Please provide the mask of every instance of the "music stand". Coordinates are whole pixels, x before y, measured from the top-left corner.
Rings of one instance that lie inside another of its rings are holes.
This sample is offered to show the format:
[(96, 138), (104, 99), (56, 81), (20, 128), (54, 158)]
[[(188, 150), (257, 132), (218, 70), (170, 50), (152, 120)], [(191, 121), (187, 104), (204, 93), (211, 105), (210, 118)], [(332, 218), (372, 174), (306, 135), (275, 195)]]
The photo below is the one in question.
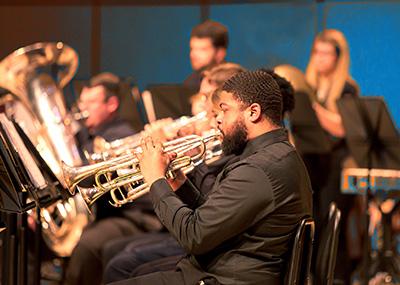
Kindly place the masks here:
[(174, 119), (178, 118), (185, 115), (191, 116), (190, 97), (197, 92), (196, 90), (184, 86), (180, 84), (159, 84), (155, 85), (149, 85), (146, 89), (152, 94), (152, 98), (155, 114), (157, 119), (167, 118), (170, 117)]
[[(346, 141), (349, 147), (350, 152), (360, 168), (366, 168), (370, 170), (374, 168), (383, 169), (400, 169), (400, 136), (382, 97), (348, 97), (338, 100), (337, 104), (339, 112), (341, 115), (346, 134)], [(390, 219), (391, 215), (398, 206), (397, 204), (391, 213), (382, 213), (382, 221), (384, 229), (384, 249), (379, 253), (377, 259), (370, 265), (370, 250), (368, 241), (365, 243), (364, 252), (364, 283), (367, 284), (370, 277), (370, 273), (376, 273), (375, 270), (385, 270), (395, 278), (400, 278), (400, 263), (396, 260), (391, 247), (391, 226)], [(367, 182), (367, 200), (365, 212), (366, 216), (366, 235), (368, 238), (368, 224), (369, 220), (368, 211), (369, 197), (371, 196), (370, 181), (370, 171), (368, 171)]]
[(19, 213), (23, 213), (35, 207), (35, 202), (26, 203), (22, 198), (20, 194), (24, 189), (20, 188), (30, 184), (25, 181), (25, 176), (16, 164), (16, 155), (14, 150), (9, 147), (10, 143), (8, 139), (4, 133), (4, 129), (0, 126), (0, 170), (1, 174), (0, 179), (0, 210), (7, 212)]
[(24, 192), (32, 186), (27, 181), (22, 169), (19, 165), (18, 157), (14, 149), (10, 146), (10, 142), (3, 127), (4, 126), (0, 126), (0, 155), (1, 169), (0, 188), (1, 198), (0, 209), (8, 214), (4, 215), (7, 226), (7, 229), (3, 237), (3, 254), (4, 260), (10, 261), (2, 263), (3, 271), (2, 279), (4, 284), (16, 284), (18, 282), (22, 284), (26, 284), (27, 273), (27, 232), (26, 211), (35, 207), (36, 202), (26, 202), (26, 197), (29, 192)]
[[(55, 187), (60, 184), (58, 180), (41, 157), (29, 139), (18, 125), (14, 122), (9, 121), (4, 114), (0, 114), (0, 158), (2, 174), (0, 180), (0, 210), (4, 212), (9, 212), (6, 216), (7, 224), (7, 230), (3, 239), (5, 248), (3, 256), (6, 256), (5, 260), (9, 260), (9, 263), (3, 263), (3, 274), (2, 279), (4, 284), (26, 284), (27, 280), (27, 215), (27, 211), (36, 207), (37, 218), (36, 221), (34, 262), (34, 284), (40, 284), (40, 261), (41, 233), (40, 206), (44, 207), (61, 198)], [(26, 202), (29, 197), (32, 202)]]
[(330, 152), (332, 146), (327, 134), (322, 128), (314, 111), (309, 95), (303, 91), (295, 92), (295, 99), (296, 101), (294, 110), (289, 114), (291, 128), (296, 147), (301, 154), (326, 154)]

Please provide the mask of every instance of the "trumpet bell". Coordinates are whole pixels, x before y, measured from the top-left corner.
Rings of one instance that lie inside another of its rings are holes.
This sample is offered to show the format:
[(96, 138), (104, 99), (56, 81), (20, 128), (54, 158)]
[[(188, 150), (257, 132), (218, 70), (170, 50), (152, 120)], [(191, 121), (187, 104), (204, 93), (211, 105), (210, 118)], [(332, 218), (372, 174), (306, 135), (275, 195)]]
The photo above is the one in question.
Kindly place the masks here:
[(97, 199), (101, 197), (104, 193), (97, 188), (95, 187), (89, 187), (87, 188), (76, 186), (76, 188), (80, 194), (83, 200), (87, 210), (91, 215), (92, 213), (91, 208)]
[(94, 175), (98, 172), (104, 169), (108, 169), (119, 165), (121, 166), (131, 163), (129, 162), (136, 159), (134, 154), (127, 154), (127, 155), (114, 158), (110, 160), (90, 165), (78, 167), (72, 167), (63, 162), (62, 163), (62, 169), (63, 173), (64, 181), (71, 195), (75, 195), (75, 188), (80, 182), (89, 177)]
[(75, 189), (79, 183), (80, 182), (87, 176), (89, 172), (87, 168), (86, 170), (85, 167), (72, 167), (68, 165), (64, 162), (62, 160), (62, 170), (63, 174), (64, 182), (68, 190), (71, 195), (75, 195)]

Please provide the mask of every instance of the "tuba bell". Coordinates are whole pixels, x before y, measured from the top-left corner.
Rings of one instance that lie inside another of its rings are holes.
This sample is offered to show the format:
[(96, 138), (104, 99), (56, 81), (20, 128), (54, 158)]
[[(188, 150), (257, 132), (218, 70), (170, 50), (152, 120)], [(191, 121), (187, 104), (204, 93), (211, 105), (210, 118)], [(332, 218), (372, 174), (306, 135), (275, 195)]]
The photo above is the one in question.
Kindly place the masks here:
[[(73, 130), (76, 126), (74, 119), (67, 111), (62, 90), (75, 74), (79, 64), (77, 53), (70, 47), (61, 42), (55, 43), (38, 43), (21, 48), (13, 52), (0, 62), (0, 86), (11, 93), (0, 98), (0, 105), (8, 117), (14, 119), (28, 136), (40, 154), (60, 181), (65, 184), (62, 174), (61, 161), (65, 161), (76, 166), (81, 164), (79, 153), (75, 140)], [(60, 256), (68, 256), (79, 239), (82, 230), (89, 220), (83, 203), (75, 198), (59, 201), (45, 209), (41, 209), (41, 219), (43, 226), (43, 237), (50, 248)], [(75, 223), (77, 216), (81, 217), (79, 223)]]

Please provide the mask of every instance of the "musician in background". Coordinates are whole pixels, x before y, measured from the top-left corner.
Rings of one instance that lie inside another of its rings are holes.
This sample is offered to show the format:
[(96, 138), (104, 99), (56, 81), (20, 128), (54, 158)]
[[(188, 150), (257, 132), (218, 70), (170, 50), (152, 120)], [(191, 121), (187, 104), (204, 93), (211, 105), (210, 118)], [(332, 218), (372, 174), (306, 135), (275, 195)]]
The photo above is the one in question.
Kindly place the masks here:
[(203, 135), (203, 132), (208, 130), (212, 127), (216, 129), (216, 125), (211, 123), (212, 119), (212, 105), (210, 101), (210, 96), (213, 91), (220, 86), (235, 73), (244, 71), (245, 69), (236, 63), (225, 62), (203, 72), (203, 79), (202, 79), (199, 92), (191, 96), (190, 101), (192, 109), (192, 115), (195, 116), (205, 112), (207, 113), (207, 118), (197, 120), (193, 123), (187, 124), (178, 128), (170, 128), (174, 123), (171, 117), (157, 120), (145, 126), (145, 134), (163, 142), (176, 138), (178, 136), (182, 136), (194, 134), (199, 135)]
[[(210, 69), (214, 66), (224, 62), (226, 55), (229, 42), (228, 29), (220, 23), (210, 20), (206, 20), (206, 21), (194, 27), (191, 32), (190, 39), (190, 61), (193, 71), (193, 73), (186, 78), (183, 83), (183, 86), (190, 90), (193, 94), (199, 91), (201, 82), (204, 76), (203, 72)], [(152, 101), (152, 96), (147, 92), (143, 92), (142, 97), (148, 119), (152, 124), (156, 119), (155, 112)]]
[(87, 112), (88, 116), (84, 123), (87, 129), (88, 130), (82, 130), (78, 135), (78, 140), (80, 143), (82, 148), (90, 153), (93, 153), (93, 142), (96, 137), (100, 137), (108, 141), (112, 141), (116, 139), (133, 135), (135, 132), (127, 121), (121, 118), (118, 112), (120, 101), (120, 79), (114, 74), (106, 72), (93, 77), (90, 81), (88, 86), (83, 87), (82, 91), (79, 98), (78, 105), (79, 109), (83, 112)]
[[(329, 160), (331, 161), (323, 168), (319, 170), (328, 173), (327, 181), (316, 196), (315, 206), (319, 214), (315, 217), (317, 222), (317, 228), (328, 212), (330, 202), (335, 201), (342, 212), (342, 227), (337, 260), (339, 264), (336, 268), (337, 276), (348, 282), (349, 277), (351, 272), (356, 265), (351, 262), (351, 259), (358, 258), (357, 253), (357, 249), (361, 250), (361, 243), (357, 242), (352, 242), (350, 237), (354, 235), (355, 228), (349, 229), (346, 227), (349, 212), (354, 203), (354, 198), (349, 195), (344, 195), (340, 193), (340, 178), (343, 161), (350, 155), (344, 139), (345, 133), (341, 117), (337, 109), (337, 100), (346, 96), (358, 96), (358, 86), (349, 74), (349, 67), (350, 61), (349, 48), (344, 34), (337, 30), (325, 30), (316, 37), (313, 44), (310, 60), (306, 70), (306, 79), (310, 85), (316, 92), (317, 101), (312, 104), (322, 128), (330, 135), (333, 147)], [(348, 244), (346, 247), (346, 235)]]
[[(101, 256), (103, 245), (108, 241), (119, 237), (128, 236), (147, 231), (156, 231), (161, 229), (161, 225), (155, 216), (148, 198), (144, 197), (136, 201), (135, 206), (116, 208), (112, 207), (109, 203), (108, 194), (103, 197), (96, 202), (96, 220), (84, 229), (80, 240), (72, 253), (66, 273), (66, 284), (93, 285), (100, 284), (102, 277), (102, 256)], [(129, 136), (135, 133), (128, 123), (122, 119), (118, 114), (119, 100), (119, 87), (120, 82), (118, 77), (110, 73), (102, 73), (92, 78), (89, 85), (83, 88), (79, 101), (79, 106), (82, 111), (89, 111), (89, 116), (85, 122), (88, 132), (85, 137), (80, 133), (80, 141), (83, 147), (90, 152), (93, 150), (93, 141), (96, 136), (100, 136), (109, 141)], [(94, 183), (89, 183), (87, 187), (91, 187)]]
[(208, 20), (196, 26), (192, 30), (190, 40), (190, 60), (192, 68), (195, 71), (184, 81), (183, 85), (195, 90), (199, 90), (203, 75), (203, 71), (221, 63), (225, 60), (227, 50), (229, 41), (227, 28), (223, 25), (217, 22), (210, 20)]

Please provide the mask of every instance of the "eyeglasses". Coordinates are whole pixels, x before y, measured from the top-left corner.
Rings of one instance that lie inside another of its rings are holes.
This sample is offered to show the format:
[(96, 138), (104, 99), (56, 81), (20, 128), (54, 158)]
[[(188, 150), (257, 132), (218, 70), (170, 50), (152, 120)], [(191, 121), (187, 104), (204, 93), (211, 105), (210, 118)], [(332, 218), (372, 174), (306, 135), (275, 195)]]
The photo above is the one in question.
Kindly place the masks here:
[(99, 104), (101, 103), (105, 103), (107, 101), (104, 99), (94, 99), (84, 100), (78, 99), (77, 104), (79, 106), (87, 106)]

